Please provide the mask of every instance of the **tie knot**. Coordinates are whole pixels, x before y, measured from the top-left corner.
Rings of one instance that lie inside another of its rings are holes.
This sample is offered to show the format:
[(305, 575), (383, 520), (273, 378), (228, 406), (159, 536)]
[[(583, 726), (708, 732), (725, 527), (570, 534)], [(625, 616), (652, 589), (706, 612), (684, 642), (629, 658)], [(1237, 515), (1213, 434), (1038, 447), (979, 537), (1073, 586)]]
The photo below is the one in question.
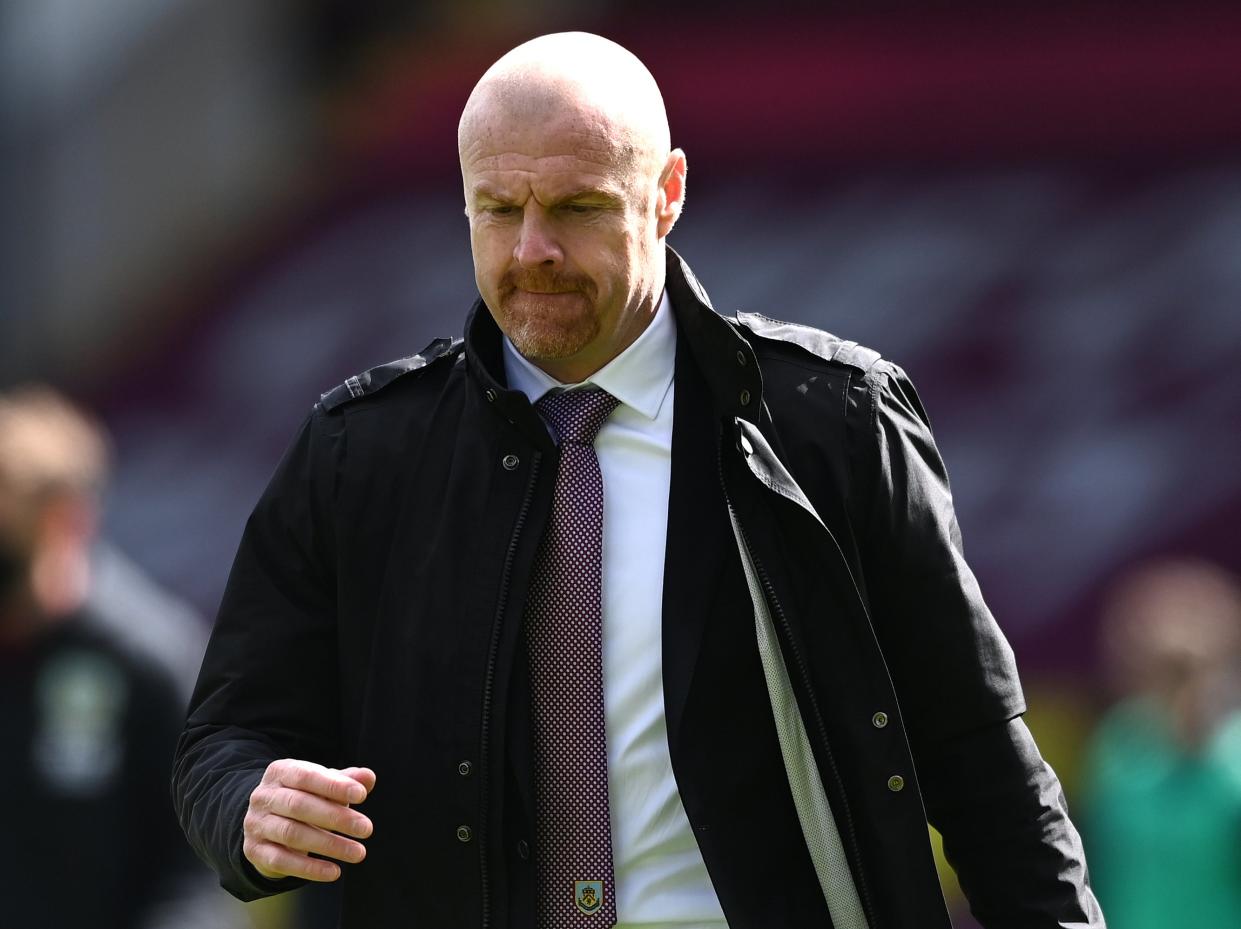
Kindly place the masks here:
[(539, 411), (551, 424), (557, 433), (562, 444), (574, 444), (592, 446), (601, 427), (619, 403), (618, 399), (602, 389), (579, 389), (544, 395), (536, 404)]

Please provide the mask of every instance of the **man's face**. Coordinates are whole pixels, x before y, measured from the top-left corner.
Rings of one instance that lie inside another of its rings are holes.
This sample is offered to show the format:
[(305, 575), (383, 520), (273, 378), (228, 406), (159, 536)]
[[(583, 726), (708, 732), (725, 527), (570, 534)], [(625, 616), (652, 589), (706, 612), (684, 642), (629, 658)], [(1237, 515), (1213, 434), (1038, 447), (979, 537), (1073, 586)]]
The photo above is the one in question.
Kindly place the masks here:
[(603, 120), (563, 115), (548, 121), (499, 117), (486, 123), (462, 151), (462, 169), (476, 278), (480, 293), (496, 321), (521, 353), (562, 380), (582, 380), (633, 341), (649, 321), (656, 282), (663, 282), (657, 218), (659, 171), (613, 137)]

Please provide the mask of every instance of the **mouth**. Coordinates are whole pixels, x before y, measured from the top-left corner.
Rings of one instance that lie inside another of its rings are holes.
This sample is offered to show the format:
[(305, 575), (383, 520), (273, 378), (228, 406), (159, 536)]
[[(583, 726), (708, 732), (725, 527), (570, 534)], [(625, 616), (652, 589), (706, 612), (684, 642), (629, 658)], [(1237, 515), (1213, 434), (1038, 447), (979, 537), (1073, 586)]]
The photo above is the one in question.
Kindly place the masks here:
[(529, 290), (522, 288), (516, 288), (509, 293), (509, 298), (522, 302), (533, 302), (548, 305), (554, 305), (562, 303), (575, 302), (585, 298), (582, 292), (577, 290), (557, 290), (551, 291)]

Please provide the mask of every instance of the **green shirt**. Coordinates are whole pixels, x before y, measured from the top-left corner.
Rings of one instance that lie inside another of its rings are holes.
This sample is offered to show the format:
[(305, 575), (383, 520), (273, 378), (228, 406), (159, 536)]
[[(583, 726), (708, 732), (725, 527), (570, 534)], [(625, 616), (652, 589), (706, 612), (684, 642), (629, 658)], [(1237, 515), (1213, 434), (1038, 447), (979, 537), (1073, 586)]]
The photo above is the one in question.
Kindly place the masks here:
[(1134, 699), (1114, 708), (1096, 731), (1088, 767), (1087, 849), (1093, 882), (1111, 929), (1238, 929), (1241, 925), (1241, 713), (1233, 716), (1220, 726), (1199, 754), (1190, 754), (1173, 740), (1162, 712), (1152, 702)]

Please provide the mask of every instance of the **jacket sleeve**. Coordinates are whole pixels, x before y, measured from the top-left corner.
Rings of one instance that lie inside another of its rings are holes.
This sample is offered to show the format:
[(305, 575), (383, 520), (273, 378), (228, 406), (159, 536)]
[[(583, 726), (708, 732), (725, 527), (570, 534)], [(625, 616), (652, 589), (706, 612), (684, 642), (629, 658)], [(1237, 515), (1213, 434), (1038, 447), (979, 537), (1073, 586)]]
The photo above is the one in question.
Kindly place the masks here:
[(867, 377), (869, 423), (852, 448), (864, 502), (858, 521), (858, 540), (873, 623), (890, 670), (904, 717), (929, 820), (943, 835), (945, 852), (979, 921), (988, 929), (1048, 929), (1059, 926), (1100, 929), (1104, 922), (1088, 882), (1080, 837), (1069, 819), (1058, 779), (1040, 756), (1020, 716), (1025, 706), (1012, 651), (986, 604), (964, 555), (946, 470), (931, 433), (929, 421), (911, 382), (899, 367), (880, 361)]
[(302, 426), (245, 526), (174, 757), (172, 795), (181, 824), (192, 847), (219, 874), (222, 887), (241, 899), (249, 900), (300, 885), (300, 879), (266, 880), (244, 859), (241, 848), (241, 825), (251, 792), (272, 760), (289, 757), (336, 765), (339, 713), (336, 652), (335, 551), (331, 504), (343, 453), (343, 416), (327, 416), (318, 405)]
[(1103, 916), (1089, 882), (1080, 836), (1068, 816), (1065, 798), (1056, 774), (1042, 758), (1024, 722), (1019, 718), (987, 726), (932, 747), (918, 760), (918, 769), (929, 820), (943, 835), (945, 855), (954, 868), (975, 917), (987, 929), (1044, 929), (1048, 927), (1104, 929)]

